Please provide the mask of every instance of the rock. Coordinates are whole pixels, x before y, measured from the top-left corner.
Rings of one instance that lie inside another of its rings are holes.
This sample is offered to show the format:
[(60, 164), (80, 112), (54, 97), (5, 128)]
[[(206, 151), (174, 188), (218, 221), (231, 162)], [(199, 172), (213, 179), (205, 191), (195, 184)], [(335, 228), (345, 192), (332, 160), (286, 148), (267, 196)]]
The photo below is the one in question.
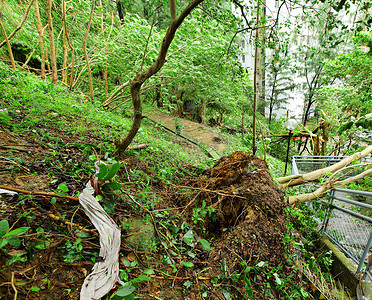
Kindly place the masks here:
[(123, 228), (127, 230), (127, 236), (124, 241), (129, 247), (135, 250), (146, 251), (152, 251), (152, 242), (154, 237), (155, 231), (154, 227), (152, 223), (138, 218), (133, 218), (131, 219), (123, 220), (122, 222)]

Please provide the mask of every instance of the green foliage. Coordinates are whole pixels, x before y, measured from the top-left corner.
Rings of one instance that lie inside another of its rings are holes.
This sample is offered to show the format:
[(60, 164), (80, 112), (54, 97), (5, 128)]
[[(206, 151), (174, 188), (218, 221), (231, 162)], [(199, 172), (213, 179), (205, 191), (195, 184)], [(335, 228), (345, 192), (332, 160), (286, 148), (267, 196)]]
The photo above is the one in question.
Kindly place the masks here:
[[(9, 222), (6, 220), (1, 220), (0, 223), (0, 248), (4, 253), (8, 253), (9, 251), (5, 248), (8, 244), (12, 247), (17, 248), (21, 246), (21, 240), (19, 237), (25, 234), (30, 228), (31, 227), (20, 227), (9, 231), (10, 227), (9, 226)], [(23, 253), (18, 254), (18, 253), (13, 255), (12, 256), (6, 263), (6, 265), (10, 265), (18, 261), (23, 261), (23, 262), (27, 260), (27, 258), (23, 256)]]
[(81, 238), (77, 238), (75, 242), (73, 244), (70, 240), (66, 240), (65, 246), (66, 252), (63, 256), (65, 262), (70, 263), (70, 264), (74, 263), (78, 260), (80, 260), (83, 256), (82, 252), (83, 248), (83, 245), (80, 243), (82, 242)]

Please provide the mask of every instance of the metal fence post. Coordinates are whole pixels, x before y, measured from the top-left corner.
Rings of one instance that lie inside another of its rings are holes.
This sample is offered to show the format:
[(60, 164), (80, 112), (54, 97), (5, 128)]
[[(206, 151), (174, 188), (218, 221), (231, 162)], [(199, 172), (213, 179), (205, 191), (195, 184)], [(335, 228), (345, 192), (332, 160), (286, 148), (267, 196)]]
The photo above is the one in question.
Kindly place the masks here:
[(328, 203), (328, 207), (325, 214), (325, 218), (323, 222), (321, 230), (322, 234), (325, 232), (329, 222), (331, 211), (331, 205), (332, 205), (334, 200), (335, 190), (333, 189), (330, 191)]
[(372, 230), (371, 232), (369, 238), (364, 251), (358, 266), (357, 272), (355, 273), (359, 274), (363, 266), (365, 260), (367, 256), (372, 243)]

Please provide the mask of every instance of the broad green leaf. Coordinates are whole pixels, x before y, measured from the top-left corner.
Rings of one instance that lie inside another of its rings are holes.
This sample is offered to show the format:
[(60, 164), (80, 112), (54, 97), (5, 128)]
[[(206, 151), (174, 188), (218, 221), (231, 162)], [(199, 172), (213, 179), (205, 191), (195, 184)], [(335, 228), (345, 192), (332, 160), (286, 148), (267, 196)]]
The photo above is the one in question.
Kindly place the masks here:
[(107, 174), (102, 180), (105, 181), (109, 180), (114, 177), (120, 168), (120, 164), (121, 163), (117, 162), (110, 166), (109, 170)]
[(183, 241), (188, 245), (191, 247), (195, 246), (193, 244), (194, 236), (192, 231), (190, 228), (190, 230), (186, 232), (183, 238)]
[(154, 270), (150, 269), (147, 269), (143, 271), (144, 274), (151, 275), (155, 274)]
[(136, 287), (131, 285), (128, 285), (124, 286), (118, 290), (115, 294), (117, 296), (118, 296), (122, 297), (127, 296), (133, 293), (136, 289)]
[(191, 262), (182, 262), (181, 265), (186, 266), (184, 267), (190, 268), (194, 266), (195, 265)]
[(50, 242), (48, 241), (40, 241), (38, 242), (33, 246), (35, 249), (42, 250), (49, 246), (50, 244)]
[(15, 229), (5, 234), (3, 237), (7, 237), (20, 236), (26, 233), (30, 228), (31, 227), (21, 227), (16, 229)]
[(106, 164), (100, 164), (99, 167), (99, 173), (97, 175), (98, 180), (100, 180), (107, 175), (107, 171), (108, 172)]
[(0, 237), (4, 236), (9, 229), (9, 222), (6, 220), (1, 220), (0, 223)]
[(1, 239), (0, 242), (0, 249), (4, 247), (4, 246), (8, 244), (8, 240), (6, 239)]
[(68, 188), (66, 182), (62, 182), (64, 183), (59, 184), (57, 188), (57, 190), (62, 190), (60, 191), (68, 192), (69, 189)]
[(204, 250), (209, 251), (211, 250), (210, 244), (207, 240), (203, 239), (200, 239), (199, 241), (202, 246), (204, 249)]
[(109, 182), (111, 183), (107, 183), (102, 186), (102, 189), (109, 191), (113, 190), (117, 190), (121, 188), (122, 186), (121, 184), (114, 182)]
[(16, 238), (12, 238), (8, 239), (8, 243), (12, 246), (16, 248), (17, 248), (21, 245), (21, 241), (20, 239), (15, 237)]

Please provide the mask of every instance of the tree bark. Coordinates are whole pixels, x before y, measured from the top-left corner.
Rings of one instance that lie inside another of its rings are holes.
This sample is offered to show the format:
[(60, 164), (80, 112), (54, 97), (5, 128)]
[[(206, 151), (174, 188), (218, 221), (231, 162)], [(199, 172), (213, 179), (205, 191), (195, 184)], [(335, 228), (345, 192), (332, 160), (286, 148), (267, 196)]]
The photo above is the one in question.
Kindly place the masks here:
[(94, 98), (93, 86), (91, 70), (89, 62), (89, 60), (87, 52), (86, 45), (89, 33), (92, 20), (93, 13), (94, 9), (94, 0), (92, 0), (90, 14), (88, 23), (85, 35), (83, 42), (84, 57), (85, 57), (87, 68), (89, 82), (90, 96), (90, 97), (93, 102)]
[(54, 38), (53, 25), (53, 21), (51, 13), (52, 0), (47, 0), (47, 5), (46, 9), (48, 22), (49, 35), (50, 47), (50, 62), (52, 74), (51, 75), (51, 80), (54, 85), (57, 81), (57, 69), (56, 60), (55, 49)]
[(38, 3), (38, 0), (35, 0), (34, 4), (35, 8), (35, 12), (37, 21), (37, 28), (39, 36), (40, 53), (41, 61), (41, 77), (44, 81), (45, 77), (45, 51), (43, 41), (44, 34), (44, 30), (42, 25), (40, 15)]
[[(9, 40), (21, 29), (27, 18), (29, 12), (31, 8), (34, 1), (35, 0), (31, 0), (27, 8), (23, 18), (20, 24), (14, 29), (12, 33), (7, 36), (8, 40)], [(0, 43), (0, 48), (4, 46), (6, 44), (6, 40), (5, 40)]]
[(329, 180), (325, 183), (322, 186), (312, 193), (304, 194), (293, 196), (291, 196), (287, 198), (287, 202), (289, 205), (313, 200), (321, 197), (326, 193), (335, 188), (343, 186), (356, 181), (365, 177), (368, 175), (372, 174), (372, 169), (369, 169), (355, 176), (346, 179), (341, 181), (335, 181)]
[(282, 189), (292, 186), (294, 186), (314, 181), (328, 174), (328, 173), (332, 173), (345, 167), (349, 165), (352, 161), (360, 159), (366, 156), (372, 152), (372, 144), (371, 146), (366, 147), (363, 151), (359, 152), (345, 158), (339, 162), (331, 166), (321, 169), (305, 174), (292, 175), (278, 178), (275, 180), (279, 182), (278, 187)]
[(12, 66), (13, 69), (16, 69), (16, 65), (14, 59), (11, 47), (8, 37), (2, 22), (1, 19), (1, 12), (0, 14), (0, 24), (1, 30), (4, 36), (7, 46), (10, 59)]
[[(134, 118), (132, 125), (132, 127), (126, 137), (120, 141), (116, 141), (116, 151), (119, 152), (124, 151), (130, 144), (140, 128), (142, 116), (142, 103), (139, 96), (141, 87), (144, 82), (159, 71), (164, 64), (168, 49), (173, 40), (177, 30), (184, 20), (191, 12), (194, 8), (205, 0), (193, 0), (181, 13), (178, 18), (172, 19), (170, 24), (164, 37), (156, 61), (146, 70), (138, 72), (130, 84), (131, 95), (133, 104)], [(170, 0), (171, 16), (177, 15), (173, 8), (175, 5), (175, 0)]]
[(116, 2), (118, 14), (120, 20), (122, 25), (124, 22), (124, 16), (122, 6), (120, 0), (118, 0)]

